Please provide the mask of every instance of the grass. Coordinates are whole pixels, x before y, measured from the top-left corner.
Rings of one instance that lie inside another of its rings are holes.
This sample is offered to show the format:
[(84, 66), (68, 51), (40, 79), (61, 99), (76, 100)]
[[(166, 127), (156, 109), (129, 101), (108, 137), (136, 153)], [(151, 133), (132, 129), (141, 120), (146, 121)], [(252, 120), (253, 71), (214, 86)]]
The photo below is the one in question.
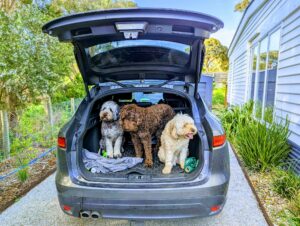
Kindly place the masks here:
[(22, 169), (17, 172), (17, 176), (19, 180), (23, 183), (27, 180), (29, 176), (28, 173), (28, 169), (26, 168), (24, 168)]
[[(294, 198), (300, 191), (300, 177), (298, 176), (291, 170), (274, 169), (272, 172), (272, 186), (274, 191), (280, 195), (285, 198), (290, 199)], [(299, 203), (299, 207), (300, 209), (300, 205)]]
[(288, 214), (286, 214), (286, 217), (289, 224), (293, 226), (299, 226), (300, 224), (300, 191), (298, 191), (297, 196), (296, 194), (294, 198), (291, 202), (288, 209)]

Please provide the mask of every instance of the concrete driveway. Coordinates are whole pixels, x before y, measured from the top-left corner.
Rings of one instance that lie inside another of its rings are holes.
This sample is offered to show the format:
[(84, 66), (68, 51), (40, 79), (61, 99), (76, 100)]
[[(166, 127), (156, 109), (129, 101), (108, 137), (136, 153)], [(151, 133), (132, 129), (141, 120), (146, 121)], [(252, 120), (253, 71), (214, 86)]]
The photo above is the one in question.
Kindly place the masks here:
[[(3, 212), (0, 216), (0, 224), (7, 226), (13, 225), (48, 226), (60, 225), (64, 226), (71, 225), (111, 225), (131, 225), (127, 220), (113, 220), (93, 219), (83, 220), (67, 216), (61, 211), (56, 197), (56, 191), (54, 183), (54, 175), (52, 175), (36, 187), (12, 206)], [(230, 152), (231, 164), (231, 179), (228, 194), (228, 200), (223, 210), (219, 215), (211, 217), (177, 220), (146, 221), (144, 225), (177, 225), (182, 226), (203, 225), (201, 226), (209, 225), (248, 226), (262, 226), (267, 224), (255, 198), (232, 151)]]

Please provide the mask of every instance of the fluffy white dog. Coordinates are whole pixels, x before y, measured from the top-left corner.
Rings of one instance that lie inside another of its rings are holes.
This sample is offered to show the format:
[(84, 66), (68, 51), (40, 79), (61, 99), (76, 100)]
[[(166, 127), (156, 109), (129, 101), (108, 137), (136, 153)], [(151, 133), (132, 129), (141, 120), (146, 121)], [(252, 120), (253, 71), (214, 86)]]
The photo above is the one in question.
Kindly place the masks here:
[(100, 141), (100, 147), (106, 150), (107, 152), (107, 156), (110, 158), (116, 157), (118, 158), (122, 156), (121, 152), (121, 148), (123, 139), (123, 130), (119, 122), (119, 118), (120, 108), (118, 104), (113, 101), (106, 101), (101, 107), (100, 113), (99, 115), (102, 122), (101, 127), (101, 131), (102, 137)]
[(166, 163), (162, 172), (164, 174), (169, 174), (171, 171), (173, 166), (179, 163), (181, 168), (184, 169), (185, 158), (186, 159), (188, 155), (188, 148), (189, 142), (197, 132), (197, 129), (194, 123), (194, 121), (189, 115), (185, 114), (176, 114), (174, 118), (167, 123), (162, 133), (161, 138), (161, 145), (159, 149), (158, 156), (161, 162)]

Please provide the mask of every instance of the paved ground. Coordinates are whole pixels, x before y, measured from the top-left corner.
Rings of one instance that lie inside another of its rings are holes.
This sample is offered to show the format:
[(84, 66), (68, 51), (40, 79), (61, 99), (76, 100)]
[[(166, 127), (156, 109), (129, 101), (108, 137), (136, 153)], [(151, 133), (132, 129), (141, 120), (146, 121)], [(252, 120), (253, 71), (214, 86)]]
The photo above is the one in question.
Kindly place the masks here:
[[(63, 225), (61, 226), (74, 225), (78, 226), (81, 225), (129, 225), (129, 221), (113, 220), (104, 220), (100, 219), (94, 220), (93, 219), (83, 220), (67, 216), (60, 210), (56, 196), (56, 192), (54, 182), (54, 175), (52, 175), (32, 190), (24, 197), (0, 215), (0, 224), (6, 226), (15, 225), (46, 226)], [(209, 225), (248, 226), (260, 226), (267, 225), (262, 213), (259, 208), (256, 200), (232, 152), (231, 153), (231, 179), (229, 189), (227, 202), (222, 212), (218, 215), (213, 217), (167, 221), (147, 221), (145, 225), (178, 225), (183, 226), (202, 225), (202, 226)]]

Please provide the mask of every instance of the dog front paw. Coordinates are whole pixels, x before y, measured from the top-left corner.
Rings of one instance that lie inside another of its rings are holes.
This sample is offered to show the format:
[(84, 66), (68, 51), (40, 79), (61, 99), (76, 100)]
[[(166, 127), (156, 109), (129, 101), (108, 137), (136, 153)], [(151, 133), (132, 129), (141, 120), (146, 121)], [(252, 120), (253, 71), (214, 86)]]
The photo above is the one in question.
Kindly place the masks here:
[(151, 160), (147, 160), (147, 158), (144, 163), (144, 166), (150, 168), (154, 167), (153, 166), (153, 162)]
[(114, 158), (114, 157), (113, 153), (111, 153), (106, 155), (108, 156), (106, 157), (110, 158)]
[(122, 156), (123, 155), (119, 152), (117, 152), (112, 155), (116, 158), (121, 158)]
[(163, 170), (162, 171), (163, 174), (170, 174), (171, 172), (172, 167), (168, 166), (165, 166)]
[(182, 170), (183, 168), (184, 170), (185, 162), (180, 162), (180, 166)]

